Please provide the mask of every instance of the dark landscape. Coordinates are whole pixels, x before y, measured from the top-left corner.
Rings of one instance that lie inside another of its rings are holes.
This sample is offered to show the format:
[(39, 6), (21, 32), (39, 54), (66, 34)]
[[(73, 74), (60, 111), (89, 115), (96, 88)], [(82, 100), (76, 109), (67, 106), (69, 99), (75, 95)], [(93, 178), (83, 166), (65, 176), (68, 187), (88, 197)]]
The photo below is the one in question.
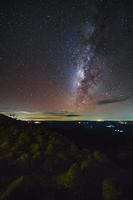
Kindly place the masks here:
[(118, 200), (133, 199), (133, 192), (132, 188), (133, 182), (133, 134), (132, 136), (133, 126), (132, 122), (96, 122), (92, 121), (70, 122), (44, 122), (38, 123), (30, 121), (19, 121), (0, 114), (0, 200), (29, 199), (43, 199), (52, 200), (61, 199), (86, 200), (90, 199), (107, 200)]

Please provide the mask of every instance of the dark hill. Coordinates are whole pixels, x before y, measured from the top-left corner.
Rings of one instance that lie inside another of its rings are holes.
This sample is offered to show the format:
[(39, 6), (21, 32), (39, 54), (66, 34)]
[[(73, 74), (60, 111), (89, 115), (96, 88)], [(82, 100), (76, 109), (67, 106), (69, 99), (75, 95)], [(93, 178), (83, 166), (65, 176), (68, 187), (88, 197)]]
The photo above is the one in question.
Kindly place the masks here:
[(49, 130), (40, 125), (36, 125), (33, 123), (29, 124), (26, 122), (18, 122), (17, 120), (11, 119), (2, 115), (0, 117), (0, 200), (28, 199), (51, 200), (61, 199), (66, 200), (70, 199), (75, 200), (98, 200), (102, 199), (107, 200), (119, 199), (123, 200), (128, 199), (132, 199), (132, 178), (133, 176), (130, 169), (126, 170), (113, 161), (107, 158), (106, 154), (101, 154), (98, 150), (94, 151), (89, 151), (89, 149), (81, 149), (79, 150), (77, 146), (69, 141), (66, 137), (62, 135)]
[(13, 121), (15, 119), (11, 119), (13, 118), (7, 116), (7, 115), (0, 114), (0, 122), (9, 121)]

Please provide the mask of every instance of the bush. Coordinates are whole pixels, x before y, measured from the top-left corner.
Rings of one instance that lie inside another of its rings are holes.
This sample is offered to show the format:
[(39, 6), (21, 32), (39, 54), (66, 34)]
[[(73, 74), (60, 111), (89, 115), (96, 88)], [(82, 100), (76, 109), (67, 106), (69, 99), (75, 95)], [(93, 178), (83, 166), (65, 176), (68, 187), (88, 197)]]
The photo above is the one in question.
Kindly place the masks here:
[(102, 160), (102, 156), (100, 152), (99, 151), (95, 151), (94, 150), (93, 155), (94, 160), (101, 161)]
[(105, 179), (103, 182), (103, 200), (117, 200), (117, 197), (118, 195), (117, 196), (118, 192), (116, 190), (115, 186), (112, 180), (110, 179)]
[(11, 183), (7, 188), (1, 195), (0, 193), (0, 200), (4, 200), (8, 199), (13, 191), (19, 187), (23, 180), (23, 176), (20, 177), (13, 181)]
[(67, 188), (73, 187), (73, 186), (77, 185), (78, 170), (78, 168), (76, 164), (75, 163), (73, 164), (72, 165), (68, 170), (69, 171), (66, 171), (62, 176), (61, 174), (58, 178), (57, 176), (57, 184), (61, 185)]
[(23, 162), (28, 160), (28, 154), (26, 153), (22, 154), (17, 160), (18, 161), (22, 161)]
[(40, 145), (37, 143), (33, 143), (31, 146), (31, 150), (33, 157), (34, 158), (38, 158), (40, 155)]
[(45, 153), (48, 157), (49, 156), (53, 154), (54, 152), (54, 148), (53, 144), (49, 143), (46, 148)]

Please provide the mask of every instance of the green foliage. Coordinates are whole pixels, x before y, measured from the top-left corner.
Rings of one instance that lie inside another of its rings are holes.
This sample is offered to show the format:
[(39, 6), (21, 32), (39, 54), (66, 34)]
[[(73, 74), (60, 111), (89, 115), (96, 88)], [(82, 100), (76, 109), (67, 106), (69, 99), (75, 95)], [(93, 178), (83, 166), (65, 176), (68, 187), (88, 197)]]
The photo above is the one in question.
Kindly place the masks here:
[(33, 154), (37, 152), (38, 150), (39, 152), (40, 146), (39, 148), (39, 144), (35, 143), (34, 142), (31, 146), (31, 151)]
[(49, 156), (54, 155), (52, 154), (57, 153), (57, 150), (59, 146), (61, 143), (60, 139), (56, 137), (53, 137), (50, 139), (45, 151), (45, 154)]
[(8, 141), (4, 141), (4, 142), (0, 144), (0, 149), (6, 149), (8, 146)]
[(66, 156), (62, 153), (58, 153), (57, 156), (58, 159), (61, 160), (66, 160)]
[(33, 158), (35, 159), (39, 158), (40, 154), (40, 151), (39, 151), (35, 153), (34, 152)]
[(45, 153), (45, 154), (49, 156), (53, 154), (54, 152), (54, 148), (53, 144), (49, 143), (46, 148)]
[(4, 192), (1, 193), (3, 194), (0, 194), (0, 200), (7, 200), (10, 196), (13, 191), (19, 187), (23, 180), (23, 176), (22, 176), (18, 178), (11, 182), (11, 183)]
[(41, 146), (43, 143), (43, 136), (39, 134), (36, 136), (36, 142)]
[(73, 155), (77, 154), (78, 150), (76, 145), (74, 144), (70, 144), (70, 153)]
[(50, 143), (54, 145), (54, 146), (62, 144), (61, 143), (61, 141), (59, 137), (52, 137), (52, 140), (51, 138)]
[(75, 163), (73, 164), (72, 165), (68, 170), (68, 172), (67, 170), (64, 174), (57, 177), (57, 182), (59, 185), (63, 185), (64, 187), (69, 188), (74, 186), (77, 185), (78, 170), (78, 168), (76, 164)]
[(88, 160), (84, 160), (82, 161), (80, 166), (81, 170), (84, 170), (89, 167), (89, 163), (90, 164)]
[(80, 165), (81, 170), (84, 170), (88, 168), (93, 161), (92, 155), (90, 154), (89, 154), (86, 159), (83, 160)]
[(87, 168), (88, 168), (89, 165), (88, 160), (83, 160), (81, 163), (81, 167), (80, 165), (81, 169), (82, 170), (83, 170)]
[(39, 157), (40, 153), (40, 145), (37, 143), (33, 143), (31, 146), (31, 150), (33, 157), (34, 158), (35, 158)]
[(18, 144), (20, 144), (20, 145), (25, 143), (25, 141), (24, 134), (22, 132), (18, 137)]
[(103, 182), (103, 200), (117, 200), (118, 192), (117, 192), (114, 184), (113, 181), (107, 178), (107, 180), (106, 178)]
[(5, 160), (10, 160), (12, 158), (13, 154), (13, 152), (9, 151), (11, 152), (7, 152), (4, 157)]
[(102, 156), (100, 152), (99, 151), (95, 151), (94, 150), (93, 155), (94, 160), (101, 161), (102, 160)]
[(25, 161), (28, 159), (28, 154), (26, 153), (22, 154), (17, 160), (18, 161), (24, 162)]

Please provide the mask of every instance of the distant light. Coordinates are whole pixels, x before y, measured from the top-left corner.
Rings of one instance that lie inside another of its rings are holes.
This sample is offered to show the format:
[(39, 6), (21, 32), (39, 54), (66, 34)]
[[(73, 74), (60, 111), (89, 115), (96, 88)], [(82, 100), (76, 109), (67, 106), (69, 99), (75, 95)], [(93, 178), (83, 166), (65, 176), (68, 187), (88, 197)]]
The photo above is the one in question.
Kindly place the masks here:
[(38, 121), (33, 122), (36, 124), (40, 124), (42, 122)]
[(125, 131), (117, 129), (116, 128), (115, 132), (121, 133)]
[(81, 124), (80, 120), (78, 123), (79, 124)]
[(112, 125), (107, 125), (106, 127), (110, 128), (114, 128), (115, 126), (111, 124)]
[(101, 122), (105, 120), (102, 119), (98, 119), (95, 121)]
[(121, 121), (119, 121), (119, 124), (127, 124), (127, 122)]

